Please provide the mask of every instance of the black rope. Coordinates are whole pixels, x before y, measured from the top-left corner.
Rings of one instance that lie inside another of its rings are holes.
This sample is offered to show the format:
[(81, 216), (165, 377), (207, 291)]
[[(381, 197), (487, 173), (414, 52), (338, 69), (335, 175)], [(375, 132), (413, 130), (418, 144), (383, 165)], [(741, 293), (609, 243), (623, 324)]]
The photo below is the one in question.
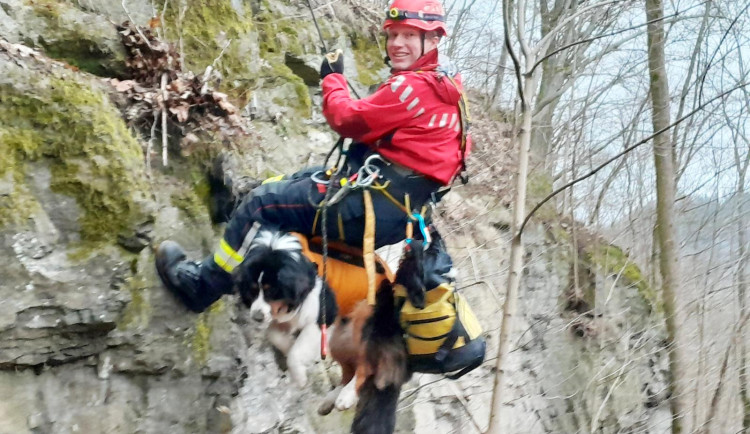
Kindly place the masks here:
[(321, 45), (322, 54), (324, 55), (329, 52), (328, 51), (322, 33), (315, 16), (310, 0), (307, 0), (307, 4), (311, 12), (312, 17), (319, 36), (322, 46)]
[[(319, 26), (313, 9), (310, 0), (307, 0), (307, 4), (310, 11), (321, 42), (321, 46), (322, 54), (325, 56), (329, 51), (327, 48), (325, 41), (323, 37), (322, 32)], [(346, 80), (347, 84), (354, 95), (357, 99), (361, 99), (361, 98), (355, 88), (351, 84), (348, 80)]]

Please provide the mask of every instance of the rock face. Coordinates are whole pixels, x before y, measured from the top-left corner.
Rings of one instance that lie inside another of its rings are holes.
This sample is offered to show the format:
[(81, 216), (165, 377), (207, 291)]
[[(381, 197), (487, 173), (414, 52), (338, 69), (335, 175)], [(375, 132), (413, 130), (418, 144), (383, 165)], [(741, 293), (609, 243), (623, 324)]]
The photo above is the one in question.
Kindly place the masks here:
[[(183, 37), (185, 64), (199, 72), (210, 65), (221, 73), (220, 85), (243, 110), (253, 131), (250, 137), (186, 152), (169, 139), (170, 166), (146, 170), (143, 156), (151, 131), (133, 131), (110, 100), (118, 92), (94, 74), (110, 77), (126, 72), (114, 25), (127, 17), (145, 25), (152, 16), (150, 1), (116, 1), (42, 1), (0, 0), (0, 395), (0, 433), (345, 433), (351, 421), (352, 411), (319, 417), (316, 406), (340, 375), (337, 368), (321, 361), (310, 369), (310, 384), (304, 391), (292, 386), (263, 336), (265, 326), (228, 296), (200, 316), (187, 311), (163, 289), (153, 268), (153, 246), (166, 238), (180, 242), (194, 259), (205, 257), (215, 247), (222, 228), (210, 225), (208, 172), (219, 149), (234, 156), (233, 174), (257, 180), (321, 161), (333, 139), (316, 108), (317, 33), (309, 19), (289, 21), (288, 17), (308, 16), (306, 7), (279, 1), (246, 2), (225, 0), (173, 2), (163, 16), (163, 31), (175, 41)], [(625, 258), (594, 237), (586, 243), (573, 242), (566, 227), (544, 221), (527, 234), (527, 265), (521, 291), (520, 312), (509, 369), (510, 381), (503, 418), (507, 432), (657, 432), (664, 424), (664, 364), (658, 303)], [(508, 213), (495, 192), (466, 190), (446, 196), (439, 221), (459, 271), (461, 285), (484, 327), (490, 347), (486, 364), (455, 383), (429, 375), (416, 375), (402, 393), (397, 431), (404, 433), (470, 432), (487, 424), (508, 245)], [(360, 93), (381, 75), (379, 54), (369, 49), (368, 14), (344, 1), (336, 10), (319, 9), (327, 42), (348, 47), (347, 76), (358, 77)], [(395, 265), (401, 252), (399, 246), (381, 252)], [(169, 133), (179, 137), (184, 126), (175, 126)]]
[(171, 236), (164, 228), (187, 231), (186, 245), (199, 249), (213, 234), (206, 222), (179, 224), (178, 209), (170, 205), (169, 179), (159, 179), (162, 193), (154, 194), (145, 177), (140, 148), (97, 80), (75, 73), (53, 61), (6, 43), (0, 51), (1, 140), (4, 144), (0, 174), (10, 181), (3, 194), (1, 242), (2, 272), (0, 324), (0, 390), (10, 398), (0, 405), (1, 433), (46, 432), (219, 432), (230, 426), (229, 417), (216, 409), (229, 405), (243, 377), (244, 353), (236, 343), (244, 339), (231, 322), (233, 304), (219, 304), (199, 317), (175, 308), (175, 302), (162, 291), (153, 270), (151, 249), (144, 249), (156, 232)]

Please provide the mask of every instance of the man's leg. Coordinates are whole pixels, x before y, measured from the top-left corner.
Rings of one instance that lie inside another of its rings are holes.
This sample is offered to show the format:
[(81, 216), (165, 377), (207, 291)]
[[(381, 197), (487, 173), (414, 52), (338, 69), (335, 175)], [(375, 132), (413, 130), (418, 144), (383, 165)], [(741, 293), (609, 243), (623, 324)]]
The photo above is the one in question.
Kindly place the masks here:
[(156, 255), (156, 268), (165, 286), (181, 300), (191, 310), (201, 312), (225, 294), (231, 293), (233, 288), (232, 273), (243, 261), (257, 230), (256, 222), (262, 225), (270, 225), (285, 231), (296, 231), (309, 235), (317, 210), (312, 203), (318, 203), (323, 197), (309, 178), (299, 177), (295, 179), (264, 184), (258, 187), (244, 199), (227, 225), (224, 236), (216, 252), (201, 262), (189, 261), (181, 247), (173, 241), (165, 241), (158, 247)]

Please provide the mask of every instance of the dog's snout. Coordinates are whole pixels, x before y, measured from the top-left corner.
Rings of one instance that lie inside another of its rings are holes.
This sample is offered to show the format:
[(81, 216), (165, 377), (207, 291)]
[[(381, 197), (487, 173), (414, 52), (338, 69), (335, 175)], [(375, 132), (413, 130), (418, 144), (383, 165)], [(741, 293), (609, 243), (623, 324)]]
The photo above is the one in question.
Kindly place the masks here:
[(275, 316), (287, 313), (288, 309), (287, 304), (281, 301), (273, 301), (269, 303), (270, 307), (270, 312), (272, 316)]

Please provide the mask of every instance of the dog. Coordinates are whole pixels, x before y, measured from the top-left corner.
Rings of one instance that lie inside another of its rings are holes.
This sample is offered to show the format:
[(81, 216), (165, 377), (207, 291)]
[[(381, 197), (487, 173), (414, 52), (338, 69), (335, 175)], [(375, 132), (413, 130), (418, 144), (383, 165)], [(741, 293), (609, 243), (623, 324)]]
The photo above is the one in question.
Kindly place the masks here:
[(246, 258), (234, 279), (242, 301), (249, 308), (259, 297), (262, 291), (263, 298), (270, 308), (271, 323), (268, 328), (267, 336), (271, 344), (284, 355), (290, 377), (294, 383), (301, 387), (307, 384), (307, 368), (320, 353), (321, 333), (321, 324), (332, 325), (338, 313), (335, 297), (331, 289), (317, 274), (317, 266), (302, 254), (302, 249), (298, 239), (290, 234), (262, 228), (253, 240)]
[[(249, 307), (262, 295), (269, 306), (272, 320), (268, 330), (268, 340), (285, 356), (291, 379), (301, 387), (307, 383), (306, 368), (318, 355), (323, 315), (328, 326), (333, 322), (329, 344), (331, 356), (342, 368), (342, 383), (328, 394), (318, 412), (325, 415), (335, 407), (342, 410), (358, 405), (352, 430), (356, 433), (381, 433), (392, 432), (395, 426), (396, 405), (401, 387), (410, 377), (406, 350), (393, 293), (393, 284), (400, 284), (407, 288), (407, 296), (415, 306), (424, 306), (425, 288), (423, 280), (423, 246), (421, 241), (413, 240), (406, 248), (393, 283), (384, 279), (377, 292), (375, 306), (369, 306), (364, 299), (346, 316), (337, 316), (336, 294), (317, 274), (317, 266), (303, 255), (299, 240), (291, 234), (262, 229), (252, 242), (250, 250), (237, 275), (236, 282), (243, 303)], [(358, 404), (358, 392), (362, 397)]]
[(391, 434), (395, 428), (396, 410), (401, 387), (411, 376), (408, 364), (408, 355), (399, 320), (399, 308), (394, 297), (393, 286), (399, 283), (405, 287), (409, 299), (416, 307), (424, 307), (426, 287), (424, 281), (424, 250), (422, 240), (412, 240), (406, 247), (393, 282), (383, 281), (377, 291), (375, 306), (369, 306), (366, 301), (360, 302), (349, 316), (337, 318), (329, 343), (331, 355), (342, 368), (342, 383), (328, 394), (317, 411), (321, 414), (328, 414), (333, 408), (342, 409), (357, 405), (351, 432), (357, 434)]

